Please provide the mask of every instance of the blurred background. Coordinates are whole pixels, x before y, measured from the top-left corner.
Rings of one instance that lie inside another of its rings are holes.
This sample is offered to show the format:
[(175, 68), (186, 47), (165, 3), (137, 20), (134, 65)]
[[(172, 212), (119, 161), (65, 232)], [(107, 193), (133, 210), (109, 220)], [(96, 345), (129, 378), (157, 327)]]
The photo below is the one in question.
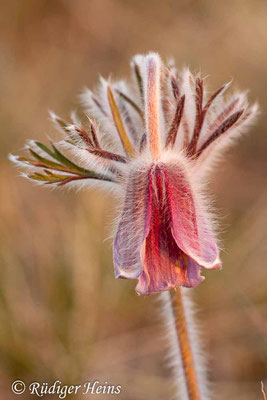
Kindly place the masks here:
[(210, 375), (216, 399), (261, 399), (260, 381), (267, 377), (266, 262), (267, 204), (266, 172), (267, 168), (267, 116), (267, 51), (267, 2), (263, 0), (226, 0), (222, 2), (210, 0), (72, 0), (1, 0), (0, 33), (0, 80), (1, 156), (0, 179), (1, 190), (0, 265), (0, 398), (15, 399), (9, 387), (14, 379), (54, 383), (55, 379), (75, 384), (96, 379), (122, 385), (121, 398), (125, 400), (170, 399), (172, 394), (170, 374), (165, 362), (166, 349), (157, 296), (139, 297), (134, 292), (135, 281), (114, 280), (112, 261), (111, 241), (106, 241), (113, 215), (113, 200), (95, 189), (88, 192), (52, 191), (37, 187), (19, 177), (18, 171), (7, 161), (7, 153), (20, 153), (26, 138), (45, 139), (47, 134), (53, 135), (53, 127), (49, 121), (47, 110), (51, 109), (66, 119), (78, 105), (78, 95), (85, 86), (95, 88), (100, 74), (107, 77), (111, 71), (114, 78), (129, 77), (129, 62), (133, 54), (150, 50), (158, 51), (164, 57), (174, 56), (177, 66), (189, 65), (192, 70), (211, 75), (209, 84), (214, 88), (234, 77), (233, 87), (250, 90), (250, 101), (259, 100), (262, 112), (254, 128), (226, 155), (226, 159), (212, 176), (211, 187), (220, 216), (224, 267), (222, 271), (209, 271), (207, 280), (194, 291), (210, 364)]

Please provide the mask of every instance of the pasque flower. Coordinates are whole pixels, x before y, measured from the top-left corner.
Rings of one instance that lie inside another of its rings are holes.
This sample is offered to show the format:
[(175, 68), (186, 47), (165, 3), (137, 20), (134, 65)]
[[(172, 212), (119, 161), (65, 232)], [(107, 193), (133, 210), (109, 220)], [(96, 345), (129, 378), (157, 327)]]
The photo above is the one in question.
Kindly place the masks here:
[(201, 268), (210, 269), (221, 268), (213, 215), (210, 210), (210, 202), (203, 192), (207, 175), (222, 150), (232, 142), (251, 121), (257, 111), (257, 105), (249, 108), (245, 93), (236, 93), (229, 97), (224, 94), (229, 85), (225, 84), (210, 95), (206, 88), (206, 80), (199, 75), (192, 75), (187, 68), (178, 73), (173, 66), (165, 66), (157, 54), (151, 53), (145, 56), (135, 56), (132, 62), (133, 83), (106, 81), (102, 78), (96, 94), (88, 90), (81, 96), (88, 114), (87, 131), (74, 115), (73, 124), (68, 124), (52, 113), (51, 117), (64, 135), (64, 139), (50, 148), (37, 141), (30, 141), (27, 147), (31, 157), (10, 156), (13, 161), (30, 168), (24, 176), (46, 185), (99, 184), (108, 189), (114, 189), (123, 200), (113, 246), (115, 273), (116, 277), (138, 279), (137, 294), (149, 294), (181, 286), (195, 287), (205, 278), (200, 274)]

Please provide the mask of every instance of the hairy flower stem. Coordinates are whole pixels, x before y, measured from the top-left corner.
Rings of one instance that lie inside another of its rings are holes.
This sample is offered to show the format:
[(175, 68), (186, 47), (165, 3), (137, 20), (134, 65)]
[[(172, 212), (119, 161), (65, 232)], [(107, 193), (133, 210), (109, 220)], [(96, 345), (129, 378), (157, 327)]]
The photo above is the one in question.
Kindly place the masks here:
[(174, 317), (177, 340), (179, 345), (182, 363), (186, 385), (188, 393), (188, 398), (191, 400), (201, 400), (198, 384), (196, 371), (195, 366), (195, 359), (194, 361), (190, 340), (187, 321), (186, 318), (186, 312), (183, 299), (182, 292), (180, 286), (170, 292), (172, 311)]

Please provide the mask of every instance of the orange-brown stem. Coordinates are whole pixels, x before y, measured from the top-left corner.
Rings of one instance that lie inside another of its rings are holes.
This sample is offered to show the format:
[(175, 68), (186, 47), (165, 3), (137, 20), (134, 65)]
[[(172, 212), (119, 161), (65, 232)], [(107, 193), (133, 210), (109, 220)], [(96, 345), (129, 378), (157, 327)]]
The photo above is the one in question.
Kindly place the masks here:
[(188, 398), (191, 400), (201, 400), (195, 366), (189, 335), (183, 298), (181, 288), (177, 288), (170, 292), (173, 315), (174, 317), (178, 343), (180, 350), (184, 374), (188, 393)]

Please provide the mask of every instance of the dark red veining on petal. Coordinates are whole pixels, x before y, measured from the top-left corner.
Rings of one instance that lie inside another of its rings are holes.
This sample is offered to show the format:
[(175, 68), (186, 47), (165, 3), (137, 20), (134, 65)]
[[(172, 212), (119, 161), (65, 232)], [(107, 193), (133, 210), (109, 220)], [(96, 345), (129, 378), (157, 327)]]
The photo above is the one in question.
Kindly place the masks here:
[(200, 267), (211, 269), (220, 267), (220, 261), (215, 239), (209, 223), (208, 214), (205, 213), (198, 194), (193, 191), (186, 171), (181, 163), (154, 163), (149, 169), (143, 168), (139, 170), (133, 170), (129, 176), (126, 191), (124, 207), (114, 243), (113, 249), (115, 272), (116, 277), (135, 279), (139, 280), (136, 290), (138, 294), (147, 295), (180, 286), (195, 287), (204, 279), (200, 274)]
[(172, 223), (172, 234), (179, 248), (202, 267), (209, 269), (220, 268), (219, 252), (216, 244), (216, 240), (212, 229), (209, 215), (205, 210), (201, 200), (200, 194), (193, 191), (189, 180), (185, 171), (178, 165), (166, 165), (165, 171), (166, 189), (166, 195)]
[(137, 291), (140, 294), (149, 294), (173, 288), (179, 286), (193, 287), (199, 284), (204, 278), (200, 276), (200, 266), (186, 255), (178, 246), (173, 236), (171, 228), (172, 224), (170, 211), (166, 199), (166, 172), (162, 164), (153, 167), (150, 172), (149, 181), (149, 197), (151, 213), (149, 231), (143, 246), (143, 272), (140, 276)]
[[(180, 237), (187, 235), (191, 237), (191, 246), (194, 247), (197, 252), (199, 251), (199, 243), (198, 230), (196, 216), (196, 207), (192, 195), (191, 189), (184, 176), (184, 173), (180, 170), (176, 169), (175, 174), (171, 171), (164, 170), (166, 190), (166, 196), (169, 208), (172, 218), (172, 225), (174, 233), (178, 233), (179, 238)], [(186, 249), (182, 243), (185, 240), (181, 239), (181, 244), (179, 239), (178, 242), (182, 250), (186, 252)]]

